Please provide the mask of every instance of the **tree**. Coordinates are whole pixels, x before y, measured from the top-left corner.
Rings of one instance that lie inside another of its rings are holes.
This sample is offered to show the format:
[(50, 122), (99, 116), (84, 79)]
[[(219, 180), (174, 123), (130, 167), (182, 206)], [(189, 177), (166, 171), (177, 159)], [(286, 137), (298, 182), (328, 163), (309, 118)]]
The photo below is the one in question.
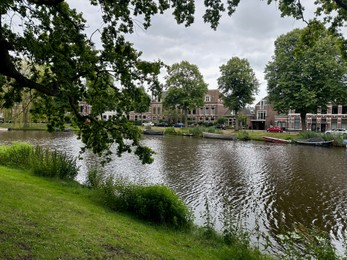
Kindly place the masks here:
[[(185, 61), (180, 62), (172, 65), (168, 70), (166, 78), (166, 84), (167, 92), (165, 95), (163, 103), (164, 107), (166, 108), (177, 109), (175, 108), (182, 109), (186, 120), (188, 115), (188, 111), (204, 105), (204, 97), (208, 90), (207, 85), (204, 81), (202, 76), (197, 66)], [(187, 127), (187, 120), (184, 121)]]
[[(300, 113), (303, 130), (306, 130), (306, 123), (305, 119), (307, 113), (316, 113), (318, 107), (326, 108), (329, 102), (340, 104), (347, 102), (347, 64), (343, 59), (337, 43), (337, 38), (332, 35), (325, 30), (324, 26), (320, 25), (320, 29), (315, 28), (315, 33), (320, 33), (314, 38), (317, 40), (307, 42), (301, 39), (307, 35), (311, 35), (310, 26), (304, 29), (296, 29), (278, 38), (275, 43), (275, 54), (272, 61), (267, 64), (265, 71), (265, 78), (268, 82), (268, 88), (269, 99), (275, 110), (281, 112), (288, 112), (289, 109), (294, 109), (296, 113)], [(314, 26), (319, 26), (319, 23)]]
[[(194, 21), (195, 3), (201, 1), (187, 0), (157, 1), (89, 0), (90, 5), (99, 6), (104, 25), (92, 35), (86, 35), (87, 22), (78, 10), (71, 9), (65, 0), (1, 0), (0, 5), (0, 88), (7, 83), (11, 84), (8, 90), (0, 89), (0, 100), (10, 107), (18, 101), (24, 92), (30, 90), (41, 105), (42, 111), (47, 114), (49, 130), (64, 126), (64, 114), (69, 113), (79, 128), (79, 135), (87, 148), (91, 148), (96, 154), (110, 156), (112, 143), (117, 143), (117, 155), (134, 150), (143, 162), (150, 162), (153, 152), (140, 144), (140, 131), (126, 120), (127, 111), (132, 110), (138, 87), (145, 86), (154, 91), (160, 91), (157, 75), (160, 73), (161, 62), (148, 62), (141, 60), (141, 55), (126, 39), (126, 35), (134, 32), (134, 27), (141, 21), (146, 30), (151, 24), (151, 17), (170, 9), (178, 24), (191, 25)], [(340, 0), (319, 0), (315, 2), (318, 10), (317, 15), (321, 15), (336, 28), (345, 22), (347, 6)], [(229, 1), (227, 6), (220, 0), (204, 1), (206, 8), (203, 18), (215, 30), (224, 11), (232, 16), (240, 0)], [(92, 107), (103, 107), (101, 102), (116, 97), (111, 108), (119, 114), (108, 121), (99, 121), (95, 115), (80, 115), (78, 107), (79, 101), (93, 100)], [(299, 19), (303, 19), (302, 14), (303, 7), (300, 0), (280, 1), (279, 7), (284, 15), (292, 15)], [(21, 60), (26, 60), (31, 70), (29, 75), (23, 75), (20, 70)], [(43, 77), (39, 76), (37, 65), (45, 67)], [(100, 93), (100, 98), (93, 98), (91, 93)], [(87, 88), (84, 82), (95, 82)], [(95, 42), (100, 42), (102, 46), (97, 48)], [(347, 46), (345, 42), (341, 40), (341, 46)], [(269, 4), (277, 0), (269, 0)], [(132, 140), (131, 144), (124, 140)]]
[(238, 113), (249, 104), (254, 101), (254, 95), (258, 92), (259, 84), (254, 72), (249, 63), (246, 59), (241, 59), (237, 57), (234, 57), (228, 61), (227, 64), (221, 66), (220, 69), (221, 76), (218, 79), (218, 87), (221, 92), (221, 96), (224, 101), (224, 105), (230, 109), (230, 110), (235, 112), (236, 120), (235, 129), (238, 130), (239, 126)]

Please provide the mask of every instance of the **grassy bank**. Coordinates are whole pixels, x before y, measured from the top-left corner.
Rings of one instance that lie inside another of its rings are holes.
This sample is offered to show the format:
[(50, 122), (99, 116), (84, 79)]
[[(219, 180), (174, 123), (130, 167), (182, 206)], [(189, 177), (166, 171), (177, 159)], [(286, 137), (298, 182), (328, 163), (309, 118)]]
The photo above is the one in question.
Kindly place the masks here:
[(0, 258), (7, 259), (103, 259), (107, 258), (138, 259), (163, 259), (265, 259), (259, 253), (239, 246), (234, 247), (228, 246), (217, 239), (205, 239), (197, 228), (190, 231), (177, 231), (163, 227), (152, 225), (124, 214), (112, 212), (103, 206), (95, 195), (95, 191), (72, 181), (65, 181), (34, 176), (25, 171), (0, 167)]

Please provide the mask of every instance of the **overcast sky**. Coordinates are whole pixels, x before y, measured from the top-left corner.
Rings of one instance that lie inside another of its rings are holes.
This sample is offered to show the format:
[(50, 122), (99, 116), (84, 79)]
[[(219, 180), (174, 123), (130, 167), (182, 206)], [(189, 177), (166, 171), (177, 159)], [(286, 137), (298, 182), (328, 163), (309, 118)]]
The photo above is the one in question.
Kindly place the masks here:
[[(274, 42), (277, 37), (299, 27), (304, 27), (303, 23), (292, 18), (281, 18), (279, 11), (276, 4), (266, 5), (267, 1), (255, 0), (243, 0), (231, 18), (225, 13), (216, 31), (212, 30), (208, 24), (203, 23), (202, 16), (202, 6), (197, 6), (195, 23), (187, 28), (183, 24), (178, 26), (169, 9), (164, 15), (158, 15), (153, 18), (152, 25), (148, 30), (144, 30), (140, 25), (136, 27), (136, 32), (127, 38), (134, 43), (135, 48), (143, 52), (142, 58), (148, 60), (161, 60), (169, 65), (185, 60), (198, 66), (210, 90), (218, 88), (216, 79), (220, 76), (219, 67), (235, 56), (247, 59), (252, 67), (260, 83), (260, 90), (256, 98), (256, 102), (266, 96), (266, 83), (264, 79), (264, 69), (274, 53)], [(88, 20), (89, 30), (93, 31), (102, 25), (100, 9), (86, 5), (87, 0), (70, 0), (70, 5), (83, 13)], [(195, 1), (202, 5), (203, 1)]]

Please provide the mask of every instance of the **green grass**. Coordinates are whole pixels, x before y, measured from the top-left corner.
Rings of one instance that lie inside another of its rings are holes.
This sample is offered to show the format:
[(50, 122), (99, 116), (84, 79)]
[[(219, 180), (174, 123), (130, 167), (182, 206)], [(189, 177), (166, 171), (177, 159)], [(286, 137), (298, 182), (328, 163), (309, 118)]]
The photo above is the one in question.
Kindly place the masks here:
[(133, 259), (253, 259), (266, 259), (257, 252), (237, 246), (231, 248), (217, 239), (212, 240), (204, 239), (198, 228), (188, 232), (177, 231), (138, 220), (125, 214), (115, 213), (102, 206), (94, 191), (75, 182), (44, 178), (32, 175), (25, 171), (0, 167), (0, 258), (5, 259)]

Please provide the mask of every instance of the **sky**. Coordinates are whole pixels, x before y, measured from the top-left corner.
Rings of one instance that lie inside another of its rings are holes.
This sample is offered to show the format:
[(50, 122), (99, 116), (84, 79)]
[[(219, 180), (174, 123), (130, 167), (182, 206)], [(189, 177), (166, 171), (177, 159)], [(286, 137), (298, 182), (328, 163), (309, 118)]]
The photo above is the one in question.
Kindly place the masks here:
[[(205, 24), (202, 19), (203, 11), (203, 0), (197, 0), (196, 14), (194, 24), (187, 28), (183, 24), (178, 26), (169, 9), (164, 15), (157, 15), (152, 20), (152, 26), (145, 31), (141, 25), (136, 26), (134, 33), (126, 38), (133, 43), (136, 49), (143, 52), (142, 59), (151, 61), (160, 60), (169, 65), (185, 60), (192, 64), (197, 65), (209, 89), (218, 89), (217, 80), (220, 75), (219, 67), (233, 57), (237, 57), (247, 59), (253, 69), (260, 84), (259, 92), (256, 96), (255, 103), (266, 96), (266, 82), (264, 78), (264, 70), (267, 63), (271, 60), (274, 53), (274, 42), (279, 36), (297, 28), (303, 27), (304, 23), (291, 17), (282, 18), (276, 4), (267, 5), (267, 1), (257, 0), (245, 0), (241, 1), (235, 13), (230, 18), (225, 12), (216, 31), (210, 28), (209, 24)], [(99, 8), (86, 5), (87, 0), (70, 0), (68, 4), (84, 14), (87, 19), (88, 29), (91, 33), (102, 26), (101, 12)], [(161, 78), (164, 84), (163, 74)], [(306, 2), (310, 0), (302, 0)]]

